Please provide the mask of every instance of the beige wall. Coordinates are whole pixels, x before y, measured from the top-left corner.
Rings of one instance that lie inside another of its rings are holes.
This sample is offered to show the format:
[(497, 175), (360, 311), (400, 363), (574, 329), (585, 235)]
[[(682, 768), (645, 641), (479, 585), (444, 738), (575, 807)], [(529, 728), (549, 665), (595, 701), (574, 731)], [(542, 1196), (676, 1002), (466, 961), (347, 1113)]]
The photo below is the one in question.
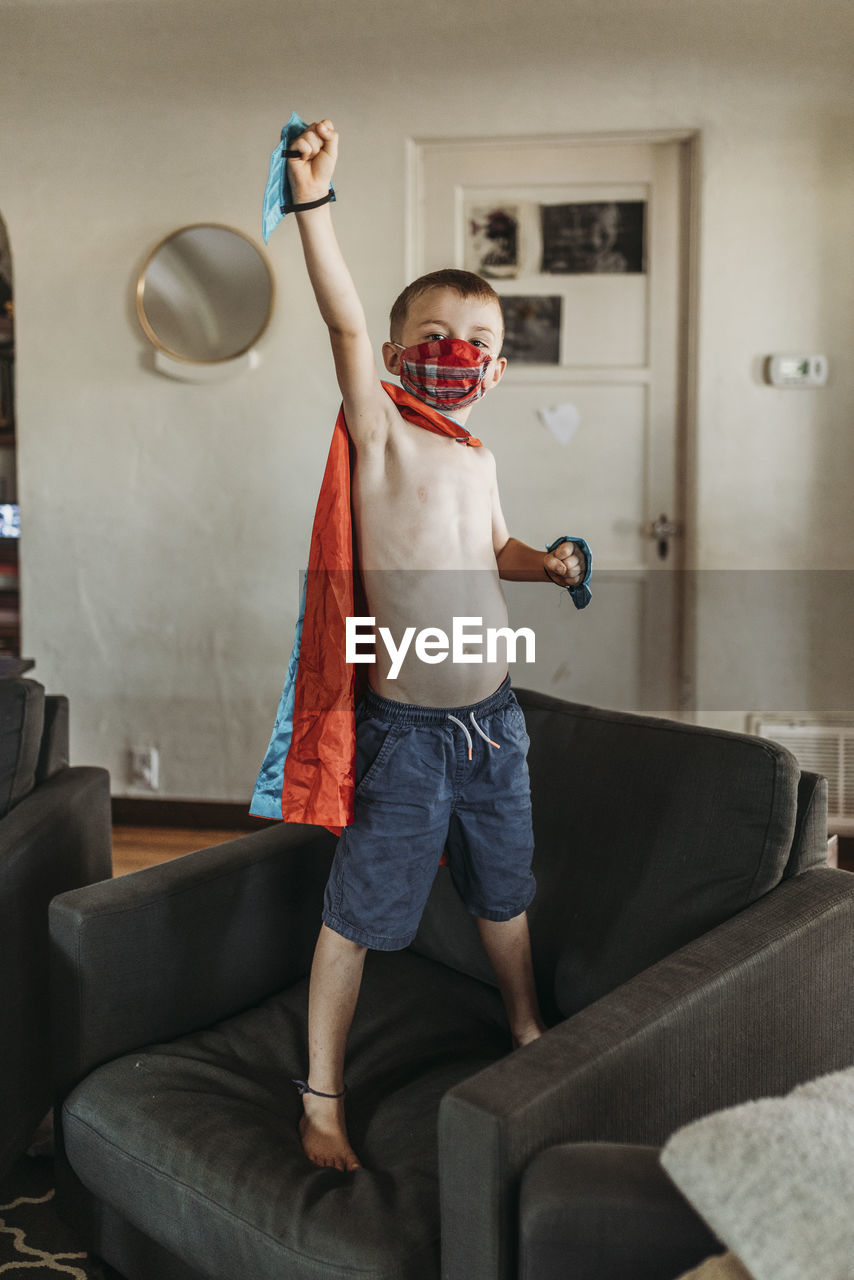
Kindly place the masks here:
[[(308, 118), (331, 114), (343, 135), (336, 218), (379, 344), (387, 307), (403, 281), (407, 138), (691, 127), (701, 131), (695, 548), (703, 569), (854, 568), (852, 497), (854, 379), (849, 360), (852, 283), (852, 9), (849, 3), (682, 3), (555, 0), (532, 6), (477, 0), (466, 6), (396, 3), (286, 5), (268, 0), (109, 0), (103, 3), (0, 5), (0, 210), (11, 236), (16, 280), (24, 644), (46, 685), (71, 697), (74, 759), (108, 765), (118, 794), (127, 791), (126, 752), (134, 744), (160, 747), (164, 795), (241, 800), (248, 796), (271, 726), (294, 626), (297, 583), (337, 399), (325, 339), (308, 293), (293, 227), (281, 227), (269, 245), (280, 296), (258, 371), (231, 382), (196, 387), (156, 376), (133, 312), (134, 277), (149, 246), (186, 221), (223, 221), (257, 237), (268, 154), (291, 107)], [(756, 363), (767, 351), (825, 351), (832, 381), (822, 392), (779, 393), (760, 384)], [(700, 671), (720, 652), (709, 636), (717, 607), (700, 603)]]

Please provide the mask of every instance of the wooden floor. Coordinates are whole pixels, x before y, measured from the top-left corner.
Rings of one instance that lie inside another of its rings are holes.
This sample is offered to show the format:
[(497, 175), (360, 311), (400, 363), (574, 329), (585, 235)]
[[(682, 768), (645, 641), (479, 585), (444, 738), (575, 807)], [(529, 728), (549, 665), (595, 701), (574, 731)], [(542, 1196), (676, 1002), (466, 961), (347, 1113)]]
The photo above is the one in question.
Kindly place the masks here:
[(150, 866), (166, 862), (190, 852), (228, 841), (246, 833), (235, 829), (224, 830), (184, 828), (113, 826), (113, 859), (114, 875), (118, 876)]

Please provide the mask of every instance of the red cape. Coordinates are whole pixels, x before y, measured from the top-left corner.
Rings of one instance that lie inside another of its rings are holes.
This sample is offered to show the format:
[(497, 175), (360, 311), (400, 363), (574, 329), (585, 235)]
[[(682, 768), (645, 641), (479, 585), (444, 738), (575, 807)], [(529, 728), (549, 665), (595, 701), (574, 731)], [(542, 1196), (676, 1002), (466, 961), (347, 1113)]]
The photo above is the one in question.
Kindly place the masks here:
[[(354, 665), (346, 663), (345, 634), (347, 617), (365, 614), (352, 519), (350, 489), (350, 440), (342, 407), (335, 425), (312, 528), (303, 620), (293, 696), (292, 732), (281, 772), (281, 816), (284, 821), (319, 824), (337, 833), (353, 821), (355, 782), (355, 708), (357, 689)], [(461, 426), (392, 383), (382, 384), (403, 417), (414, 425), (477, 446), (481, 443)], [(261, 775), (271, 776), (269, 754)]]

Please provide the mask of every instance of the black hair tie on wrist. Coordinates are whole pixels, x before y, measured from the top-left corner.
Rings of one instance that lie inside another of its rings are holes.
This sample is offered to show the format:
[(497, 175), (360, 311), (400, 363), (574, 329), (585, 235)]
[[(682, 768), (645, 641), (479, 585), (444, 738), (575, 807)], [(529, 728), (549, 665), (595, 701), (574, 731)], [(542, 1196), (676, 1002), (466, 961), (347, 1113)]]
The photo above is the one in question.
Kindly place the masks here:
[(280, 211), (283, 215), (289, 213), (310, 210), (321, 206), (333, 200), (334, 197), (331, 189), (325, 196), (314, 201), (301, 203), (294, 203), (287, 205), (280, 205)]

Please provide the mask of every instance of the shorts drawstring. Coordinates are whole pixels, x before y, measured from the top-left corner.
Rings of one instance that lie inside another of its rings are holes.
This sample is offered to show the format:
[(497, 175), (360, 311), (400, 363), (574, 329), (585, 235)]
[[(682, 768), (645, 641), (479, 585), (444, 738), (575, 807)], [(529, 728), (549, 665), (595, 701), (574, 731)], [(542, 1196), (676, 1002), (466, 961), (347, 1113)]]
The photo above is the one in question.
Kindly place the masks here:
[[(465, 736), (468, 746), (468, 760), (472, 759), (473, 744), (471, 736), (467, 727), (464, 722), (454, 715), (449, 713), (447, 719), (451, 720), (461, 728)], [(469, 717), (473, 726), (479, 735), (490, 745), (500, 750), (500, 745), (489, 738), (478, 724), (476, 720), (473, 712), (469, 712)]]

